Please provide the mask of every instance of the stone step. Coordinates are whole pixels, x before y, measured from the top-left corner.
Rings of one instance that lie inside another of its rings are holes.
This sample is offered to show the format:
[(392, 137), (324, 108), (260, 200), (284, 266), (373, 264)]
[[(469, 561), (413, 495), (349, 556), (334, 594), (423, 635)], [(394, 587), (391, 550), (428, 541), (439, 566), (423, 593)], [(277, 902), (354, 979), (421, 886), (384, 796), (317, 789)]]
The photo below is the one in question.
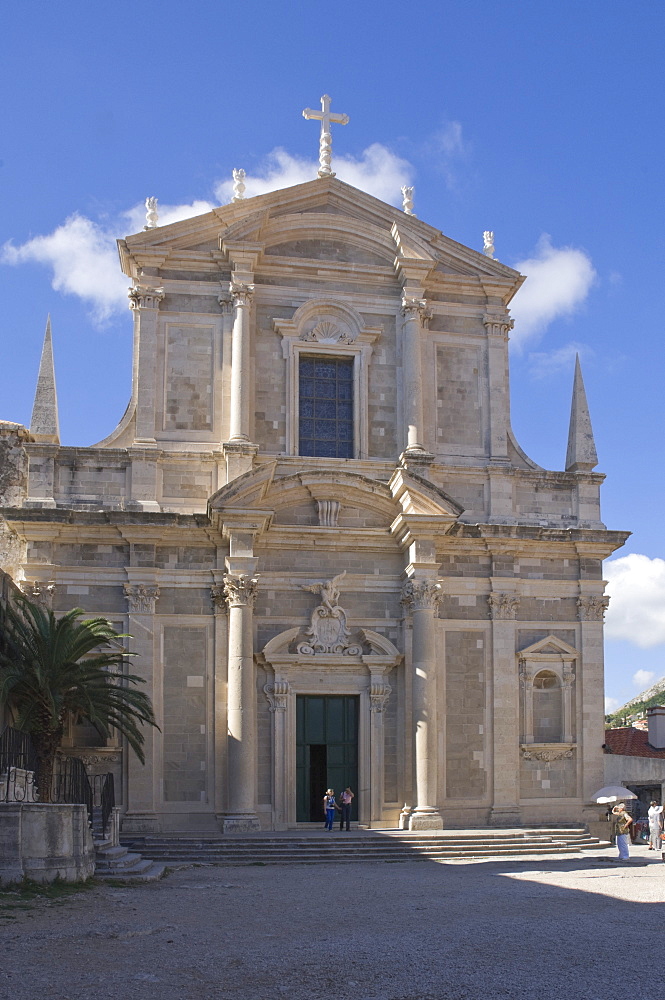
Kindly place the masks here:
[(318, 829), (307, 836), (298, 833), (276, 836), (268, 834), (246, 835), (202, 835), (198, 836), (154, 835), (121, 839), (125, 848), (141, 852), (151, 858), (168, 864), (189, 864), (196, 863), (226, 865), (355, 863), (368, 861), (387, 862), (401, 862), (411, 860), (446, 860), (470, 858), (502, 858), (523, 855), (569, 855), (606, 845), (580, 827), (558, 828), (554, 827), (505, 830), (442, 831), (420, 836), (399, 831), (355, 831), (350, 833), (334, 831), (329, 835)]
[(141, 864), (129, 869), (112, 870), (106, 871), (104, 870), (95, 872), (95, 876), (103, 880), (115, 880), (129, 883), (136, 882), (149, 882), (161, 879), (164, 875), (165, 867), (163, 863), (157, 862), (150, 859), (142, 859)]

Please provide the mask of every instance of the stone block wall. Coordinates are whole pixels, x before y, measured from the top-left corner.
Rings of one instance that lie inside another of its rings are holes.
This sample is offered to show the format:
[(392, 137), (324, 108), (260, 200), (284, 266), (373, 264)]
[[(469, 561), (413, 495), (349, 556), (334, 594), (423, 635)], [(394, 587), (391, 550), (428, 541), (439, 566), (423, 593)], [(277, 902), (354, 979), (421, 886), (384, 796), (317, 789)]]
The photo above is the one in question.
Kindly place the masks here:
[(452, 799), (480, 799), (486, 794), (486, 715), (485, 634), (478, 630), (459, 631), (445, 630), (445, 693), (446, 711), (445, 728), (446, 764), (446, 797)]
[(208, 639), (206, 626), (165, 625), (163, 629), (163, 796), (166, 803), (206, 802), (208, 761), (207, 748), (207, 649)]

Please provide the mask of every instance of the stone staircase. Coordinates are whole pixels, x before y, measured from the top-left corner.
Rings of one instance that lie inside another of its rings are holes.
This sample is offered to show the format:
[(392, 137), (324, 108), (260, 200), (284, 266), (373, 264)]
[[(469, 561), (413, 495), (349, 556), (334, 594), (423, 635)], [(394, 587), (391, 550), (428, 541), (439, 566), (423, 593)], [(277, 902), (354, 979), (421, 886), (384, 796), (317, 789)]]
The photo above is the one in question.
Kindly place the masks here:
[(428, 860), (500, 859), (525, 855), (574, 855), (586, 850), (609, 846), (580, 827), (500, 830), (449, 830), (421, 835), (398, 831), (359, 831), (327, 833), (323, 831), (301, 833), (297, 831), (275, 834), (201, 836), (169, 835), (120, 838), (127, 849), (138, 851), (155, 861), (172, 866), (189, 864), (242, 865), (349, 863), (370, 861), (393, 862)]
[(126, 881), (155, 881), (163, 876), (165, 868), (164, 864), (149, 858), (143, 858), (141, 854), (132, 852), (125, 846), (119, 845), (114, 846), (112, 840), (99, 839), (95, 838), (94, 842), (96, 859), (95, 864), (95, 878), (107, 879)]

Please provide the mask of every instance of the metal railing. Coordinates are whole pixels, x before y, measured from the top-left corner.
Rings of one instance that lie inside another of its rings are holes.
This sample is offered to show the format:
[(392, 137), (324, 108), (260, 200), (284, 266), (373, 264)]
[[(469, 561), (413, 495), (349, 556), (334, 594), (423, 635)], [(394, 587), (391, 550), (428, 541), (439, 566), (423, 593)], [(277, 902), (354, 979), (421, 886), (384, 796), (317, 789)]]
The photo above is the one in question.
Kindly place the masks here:
[(104, 774), (94, 776), (92, 780), (93, 784), (93, 800), (95, 812), (99, 816), (100, 820), (101, 833), (104, 837), (107, 832), (110, 817), (115, 804), (114, 778), (113, 773), (109, 772)]
[(38, 798), (35, 780), (35, 772), (37, 768), (37, 757), (29, 734), (7, 725), (0, 736), (0, 802), (34, 802)]
[(80, 759), (59, 753), (56, 757), (54, 766), (53, 781), (52, 801), (60, 803), (74, 803), (86, 805), (90, 826), (93, 822), (93, 789), (84, 765)]

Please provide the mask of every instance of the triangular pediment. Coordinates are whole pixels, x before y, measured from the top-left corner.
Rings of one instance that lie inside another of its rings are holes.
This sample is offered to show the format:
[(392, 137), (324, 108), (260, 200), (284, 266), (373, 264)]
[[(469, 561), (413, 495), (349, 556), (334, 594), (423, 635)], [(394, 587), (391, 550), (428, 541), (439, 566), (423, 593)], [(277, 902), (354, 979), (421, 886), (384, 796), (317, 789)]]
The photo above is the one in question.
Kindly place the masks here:
[(519, 655), (521, 659), (525, 659), (535, 656), (540, 656), (545, 657), (549, 656), (556, 657), (577, 657), (578, 651), (560, 638), (550, 635), (519, 651)]
[(248, 241), (261, 247), (256, 263), (256, 273), (275, 264), (276, 259), (328, 261), (339, 265), (394, 268), (395, 260), (401, 258), (426, 262), (431, 279), (445, 280), (446, 276), (496, 284), (507, 302), (524, 280), (515, 270), (451, 239), (430, 225), (335, 178), (319, 179), (215, 208), (208, 213), (130, 236), (118, 243), (124, 272), (136, 278), (140, 269), (147, 266), (162, 267), (174, 266), (179, 257), (190, 269), (231, 266), (223, 246)]

